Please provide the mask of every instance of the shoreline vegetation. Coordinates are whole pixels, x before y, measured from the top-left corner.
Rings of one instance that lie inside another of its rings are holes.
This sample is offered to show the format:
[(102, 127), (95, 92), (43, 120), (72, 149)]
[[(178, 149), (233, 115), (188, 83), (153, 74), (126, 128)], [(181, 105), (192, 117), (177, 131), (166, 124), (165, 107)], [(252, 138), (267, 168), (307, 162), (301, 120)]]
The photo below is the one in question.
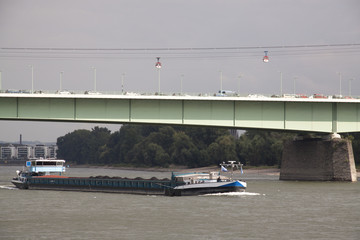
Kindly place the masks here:
[[(218, 169), (219, 163), (231, 160), (238, 161), (244, 164), (244, 170), (254, 172), (265, 172), (270, 171), (262, 169), (277, 169), (281, 165), (281, 161), (284, 142), (289, 141), (295, 137), (295, 133), (249, 130), (240, 135), (233, 136), (228, 129), (223, 128), (147, 125), (139, 125), (125, 124), (117, 131), (112, 133), (106, 128), (95, 127), (91, 130), (76, 130), (57, 139), (57, 157), (65, 160), (70, 164), (82, 166), (100, 166), (105, 168), (109, 167), (130, 170), (158, 171), (200, 171)], [(360, 146), (360, 142), (356, 142), (357, 138), (349, 135), (345, 137), (353, 140), (355, 160), (357, 155), (356, 146)], [(321, 139), (321, 136), (307, 134), (303, 137), (316, 140)]]
[(231, 134), (229, 130), (225, 128), (190, 127), (180, 126), (136, 125), (129, 125), (127, 124), (122, 126), (120, 130), (112, 133), (108, 129), (96, 127), (91, 130), (76, 130), (57, 139), (57, 144), (58, 148), (57, 157), (77, 164), (106, 165), (119, 165), (146, 166), (168, 168), (172, 166), (187, 166), (191, 168), (195, 168), (215, 165), (221, 162), (226, 162), (230, 160), (239, 161), (247, 166), (278, 166), (280, 163), (284, 141), (293, 137), (293, 134), (287, 133), (256, 131), (247, 131), (240, 136), (235, 133)]
[[(205, 167), (193, 168), (189, 168), (185, 166), (170, 166), (169, 168), (153, 167), (140, 167), (128, 166), (106, 165), (100, 165), (78, 164), (69, 164), (70, 168), (85, 168), (114, 169), (119, 170), (136, 171), (159, 172), (205, 172), (220, 171), (219, 167), (214, 165)], [(257, 166), (259, 167), (251, 166), (243, 166), (244, 174), (254, 174), (266, 176), (280, 176), (280, 168), (273, 166)], [(357, 168), (357, 177), (360, 178), (360, 169)]]
[[(189, 168), (185, 166), (170, 166), (169, 168), (153, 167), (141, 167), (127, 166), (105, 165), (99, 165), (77, 164), (69, 164), (70, 168), (90, 168), (113, 169), (121, 170), (136, 171), (159, 172), (203, 172), (216, 171), (220, 171), (220, 167), (215, 165), (206, 167), (193, 168)], [(245, 173), (267, 175), (280, 175), (280, 169), (275, 166), (246, 167), (243, 167)]]
[[(167, 168), (157, 167), (138, 167), (132, 166), (110, 165), (100, 165), (86, 164), (82, 164), (68, 163), (69, 168), (81, 168), (104, 169), (111, 169), (120, 170), (135, 171), (158, 172), (203, 172), (218, 171), (220, 170), (219, 166), (214, 165), (205, 167), (194, 168), (190, 168), (185, 166), (171, 166)], [(280, 168), (273, 166), (257, 166), (259, 167), (251, 166), (243, 166), (244, 174), (254, 174), (266, 176), (271, 176), (280, 175)], [(11, 161), (7, 161), (7, 163), (2, 166), (20, 166), (19, 161), (16, 161), (16, 164), (12, 164)], [(357, 177), (360, 178), (360, 168), (357, 168)]]

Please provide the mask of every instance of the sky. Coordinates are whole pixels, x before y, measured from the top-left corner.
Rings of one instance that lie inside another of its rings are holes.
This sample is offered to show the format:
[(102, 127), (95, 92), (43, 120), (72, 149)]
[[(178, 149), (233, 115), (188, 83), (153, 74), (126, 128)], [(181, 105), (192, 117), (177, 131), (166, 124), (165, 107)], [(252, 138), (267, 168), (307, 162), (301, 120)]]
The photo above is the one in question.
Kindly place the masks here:
[[(331, 95), (336, 94), (360, 96), (360, 68), (357, 60), (360, 56), (360, 1), (356, 0), (271, 0), (151, 0), (65, 0), (59, 1), (37, 0), (0, 0), (0, 70), (2, 74), (1, 89), (31, 89), (31, 64), (34, 71), (34, 90), (57, 91), (60, 87), (60, 72), (63, 72), (62, 89), (81, 92), (94, 89), (94, 66), (96, 70), (96, 90), (103, 92), (121, 92), (122, 88), (128, 92), (155, 93), (158, 89), (158, 75), (155, 65), (157, 56), (162, 64), (161, 75), (161, 92), (172, 93), (182, 91), (188, 93), (215, 93), (221, 88), (244, 94), (267, 94), (294, 93), (310, 95), (316, 93)], [(119, 130), (120, 124), (97, 124), (9, 121), (0, 121), (0, 141), (18, 141), (20, 133), (26, 141), (36, 140), (55, 143), (57, 138), (76, 129), (90, 129), (96, 126), (106, 127), (113, 131)], [(266, 51), (270, 60), (267, 64), (262, 61)], [(280, 82), (280, 74), (283, 78), (282, 88)]]

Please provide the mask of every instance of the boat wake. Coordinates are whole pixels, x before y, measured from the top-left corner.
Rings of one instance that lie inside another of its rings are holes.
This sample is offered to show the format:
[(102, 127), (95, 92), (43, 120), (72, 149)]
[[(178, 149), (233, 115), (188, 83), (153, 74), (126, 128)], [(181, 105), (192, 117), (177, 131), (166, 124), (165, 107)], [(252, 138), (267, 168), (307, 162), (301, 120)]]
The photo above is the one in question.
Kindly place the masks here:
[(18, 188), (7, 185), (0, 185), (0, 189), (16, 190), (18, 190)]
[(202, 196), (234, 196), (236, 197), (241, 196), (239, 197), (244, 196), (253, 196), (266, 195), (264, 194), (248, 192), (227, 192), (225, 193), (218, 193), (206, 194)]

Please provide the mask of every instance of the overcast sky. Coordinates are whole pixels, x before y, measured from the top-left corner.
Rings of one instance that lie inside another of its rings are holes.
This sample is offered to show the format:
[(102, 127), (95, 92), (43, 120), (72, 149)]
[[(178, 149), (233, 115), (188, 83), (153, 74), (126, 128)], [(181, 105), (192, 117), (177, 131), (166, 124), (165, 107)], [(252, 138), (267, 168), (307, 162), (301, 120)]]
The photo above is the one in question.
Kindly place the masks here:
[[(2, 74), (2, 89), (31, 89), (31, 71), (29, 64), (34, 66), (34, 90), (59, 90), (59, 72), (64, 71), (62, 87), (69, 90), (82, 91), (94, 89), (92, 65), (97, 69), (97, 91), (121, 91), (121, 77), (125, 74), (124, 89), (129, 92), (156, 92), (158, 88), (157, 73), (155, 67), (156, 57), (161, 57), (161, 92), (180, 92), (180, 79), (183, 74), (183, 91), (191, 93), (214, 93), (220, 89), (220, 70), (223, 76), (223, 89), (238, 91), (242, 94), (258, 93), (265, 94), (280, 94), (280, 72), (283, 72), (283, 93), (293, 93), (295, 84), (295, 93), (308, 94), (321, 93), (331, 95), (340, 93), (338, 71), (342, 76), (342, 94), (347, 96), (351, 78), (351, 94), (360, 96), (360, 46), (333, 47), (337, 44), (360, 44), (360, 0), (190, 0), (154, 0), (150, 1), (130, 0), (126, 1), (116, 0), (64, 0), (60, 1), (38, 0), (0, 0), (0, 70)], [(89, 129), (100, 124), (86, 124), (0, 121), (0, 141), (17, 141), (21, 133), (24, 140), (56, 141), (58, 137), (79, 128)], [(209, 50), (192, 50), (180, 51), (173, 48), (209, 48)], [(268, 51), (269, 63), (262, 62), (264, 51)], [(113, 131), (119, 129), (120, 125), (108, 125), (103, 125)], [(322, 48), (302, 47), (308, 45), (332, 45)], [(301, 46), (294, 48), (272, 48), (275, 46)], [(4, 48), (28, 48), (23, 50), (9, 50)], [(55, 50), (59, 48), (70, 48), (74, 51)], [(134, 48), (147, 50), (129, 51)], [(109, 51), (110, 48), (123, 50)], [(229, 50), (215, 48), (234, 48)], [(168, 51), (160, 50), (170, 47)], [(38, 50), (44, 48), (54, 50)], [(92, 49), (84, 51), (78, 49)]]

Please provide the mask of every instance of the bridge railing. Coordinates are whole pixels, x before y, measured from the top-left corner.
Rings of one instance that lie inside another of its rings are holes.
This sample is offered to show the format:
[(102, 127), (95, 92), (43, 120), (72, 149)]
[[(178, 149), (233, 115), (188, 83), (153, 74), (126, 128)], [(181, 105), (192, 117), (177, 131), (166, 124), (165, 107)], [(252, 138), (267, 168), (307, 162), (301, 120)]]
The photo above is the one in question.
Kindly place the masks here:
[[(160, 92), (162, 93), (154, 92), (139, 92), (117, 91), (96, 91), (86, 90), (88, 91), (80, 90), (61, 90), (63, 91), (55, 90), (34, 90), (33, 94), (48, 94), (71, 95), (73, 94), (78, 95), (116, 95), (139, 96), (184, 96), (215, 97), (235, 97), (260, 98), (297, 98), (324, 99), (360, 99), (360, 96), (349, 96), (333, 95), (315, 94), (311, 95), (301, 94), (285, 94), (287, 93), (281, 95), (277, 94), (254, 94), (238, 93), (234, 92), (230, 93), (208, 93), (186, 92), (182, 93), (178, 92)], [(6, 89), (8, 90), (0, 90), (0, 93), (17, 94), (32, 94), (31, 90)]]

